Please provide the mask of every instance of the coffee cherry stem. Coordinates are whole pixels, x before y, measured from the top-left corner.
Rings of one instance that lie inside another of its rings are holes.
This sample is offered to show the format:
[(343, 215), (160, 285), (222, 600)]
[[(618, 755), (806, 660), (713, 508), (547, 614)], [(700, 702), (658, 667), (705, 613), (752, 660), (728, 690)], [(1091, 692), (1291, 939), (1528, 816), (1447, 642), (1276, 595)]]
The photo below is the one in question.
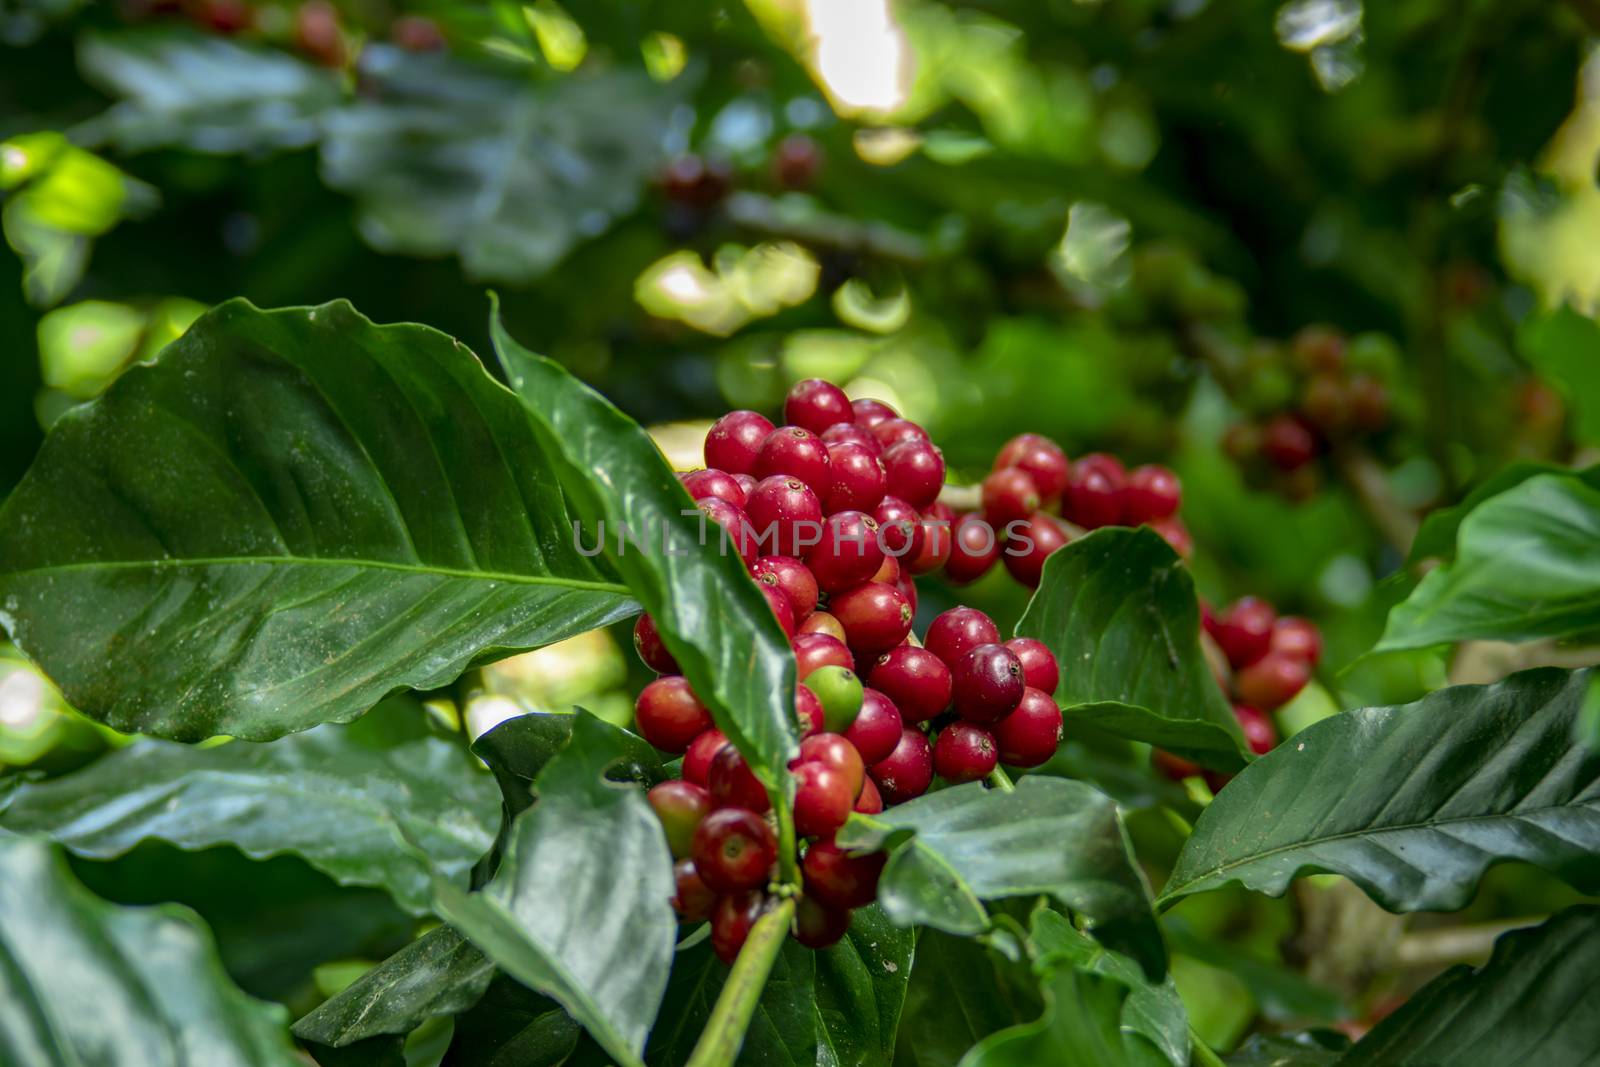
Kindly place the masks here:
[(988, 775), (986, 779), (992, 788), (1008, 793), (1014, 791), (1015, 787), (1011, 779), (1002, 766), (996, 765)]
[[(773, 966), (790, 931), (796, 908), (795, 897), (789, 896), (780, 899), (754, 924), (732, 967), (705, 1027), (687, 1063), (687, 1067), (733, 1067)], [(782, 854), (793, 857), (792, 826)]]
[(777, 813), (779, 879), (774, 889), (777, 894), (787, 897), (798, 894), (802, 881), (800, 869), (796, 859), (797, 841), (791, 804), (780, 796), (774, 809)]

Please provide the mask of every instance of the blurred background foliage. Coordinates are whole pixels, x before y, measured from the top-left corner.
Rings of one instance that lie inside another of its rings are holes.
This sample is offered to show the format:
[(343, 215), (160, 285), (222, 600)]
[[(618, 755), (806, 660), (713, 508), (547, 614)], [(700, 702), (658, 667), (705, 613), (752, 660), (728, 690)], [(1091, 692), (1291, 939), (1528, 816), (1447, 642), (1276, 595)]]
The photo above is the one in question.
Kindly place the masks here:
[[(893, 403), (934, 432), (958, 481), (977, 479), (1002, 441), (1024, 428), (1180, 471), (1200, 590), (1217, 603), (1253, 591), (1321, 623), (1330, 647), (1319, 680), (1279, 716), (1286, 730), (1355, 704), (1406, 701), (1444, 683), (1452, 666), (1439, 651), (1358, 658), (1412, 579), (1401, 568), (1417, 518), (1519, 457), (1573, 463), (1600, 446), (1600, 55), (1595, 4), (1468, 0), (1365, 5), (1361, 0), (748, 0), (728, 3), (315, 0), (296, 5), (225, 0), (0, 0), (0, 190), (7, 255), (0, 255), (0, 496), (23, 474), (49, 424), (179, 334), (205, 306), (240, 294), (266, 307), (347, 298), (376, 321), (423, 321), (487, 351), (485, 288), (498, 289), (510, 332), (562, 361), (647, 425), (681, 466), (697, 466), (700, 422), (731, 407), (775, 408), (792, 380), (821, 375)], [(1416, 978), (1289, 971), (1315, 954), (1290, 932), (1293, 903), (1211, 894), (1173, 913), (1178, 978), (1202, 1036), (1226, 1046), (1253, 1020), (1330, 1022), (1364, 1012)], [(584, 706), (623, 723), (640, 679), (623, 632), (591, 635), (479, 672), (429, 705), (474, 735), (521, 709)], [(340, 936), (272, 944), (238, 915), (207, 913), (245, 987), (300, 1005), (338, 986), (337, 955), (378, 958), (408, 932), (401, 920), (287, 858), (271, 862), (297, 902), (337, 898)], [(59, 771), (119, 740), (74, 716), (28, 664), (0, 649), (0, 764)], [(1142, 856), (1167, 863), (1181, 839), (1158, 800), (1198, 810), (1178, 787), (1152, 781), (1142, 752), (1071, 743), (1059, 769), (1092, 777), (1128, 805)], [(236, 855), (146, 856), (142, 850), (111, 865), (80, 864), (91, 887), (120, 899), (166, 899), (182, 885), (261, 884)], [(1493, 872), (1467, 920), (1562, 906), (1547, 878), (1514, 867)], [(1290, 414), (1319, 432), (1314, 458), (1294, 465), (1261, 459)], [(1014, 620), (1025, 595), (994, 574), (960, 598)], [(955, 591), (928, 588), (924, 616), (955, 603)], [(1331, 336), (1343, 354), (1336, 376), (1317, 362)]]

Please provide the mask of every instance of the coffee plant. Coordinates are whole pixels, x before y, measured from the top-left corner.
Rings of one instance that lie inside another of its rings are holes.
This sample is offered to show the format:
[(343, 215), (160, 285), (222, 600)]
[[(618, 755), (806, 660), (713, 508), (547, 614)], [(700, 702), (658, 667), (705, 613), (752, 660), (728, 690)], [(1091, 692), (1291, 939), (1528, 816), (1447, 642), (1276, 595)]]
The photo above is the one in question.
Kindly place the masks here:
[(1356, 0), (1059, 3), (749, 0), (731, 5), (0, 0), (0, 593), (0, 1067), (732, 1067), (1328, 1067), (1595, 1063), (1600, 1043), (1600, 247), (1594, 238), (1600, 15), (1586, 2), (1368, 5)]

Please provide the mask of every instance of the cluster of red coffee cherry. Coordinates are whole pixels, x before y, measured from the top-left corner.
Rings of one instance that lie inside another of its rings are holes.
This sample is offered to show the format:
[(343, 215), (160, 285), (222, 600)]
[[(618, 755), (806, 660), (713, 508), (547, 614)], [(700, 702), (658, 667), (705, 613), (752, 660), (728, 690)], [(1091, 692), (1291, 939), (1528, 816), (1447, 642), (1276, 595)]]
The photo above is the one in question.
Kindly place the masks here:
[[(260, 5), (250, 0), (131, 0), (122, 8), (128, 17), (135, 20), (166, 15), (182, 15), (209, 32), (225, 36), (236, 36), (255, 32), (274, 20), (258, 18)], [(305, 0), (294, 8), (291, 41), (297, 50), (320, 65), (332, 68), (346, 67), (351, 57), (350, 42), (356, 37), (344, 24), (338, 9), (330, 0)], [(389, 37), (394, 44), (409, 51), (433, 51), (445, 48), (447, 43), (442, 29), (433, 19), (420, 15), (400, 15), (389, 24)]]
[[(1048, 761), (1061, 741), (1062, 715), (1052, 696), (1059, 679), (1057, 663), (1045, 645), (1025, 637), (1003, 642), (994, 620), (974, 608), (955, 608), (935, 618), (920, 641), (911, 633), (916, 593), (910, 575), (936, 569), (944, 558), (931, 551), (921, 516), (935, 509), (945, 473), (942, 457), (922, 429), (874, 400), (851, 403), (837, 387), (813, 379), (796, 385), (785, 405), (786, 426), (778, 427), (754, 412), (733, 412), (714, 424), (704, 444), (707, 468), (680, 476), (700, 509), (740, 554), (792, 644), (797, 666), (795, 713), (802, 741), (791, 771), (795, 778), (794, 826), (804, 844), (794, 937), (812, 948), (833, 944), (848, 930), (851, 910), (873, 901), (883, 856), (850, 856), (832, 840), (852, 811), (870, 815), (925, 793), (937, 775), (952, 784), (984, 779), (1002, 763), (1027, 769)], [(661, 676), (644, 688), (636, 704), (636, 728), (656, 748), (683, 755), (681, 777), (655, 786), (649, 794), (675, 856), (676, 908), (684, 921), (710, 920), (712, 946), (725, 961), (736, 956), (751, 926), (770, 901), (767, 891), (780, 842), (767, 818), (769, 796), (736, 748), (717, 730), (646, 614), (636, 624), (634, 638), (640, 657)]]

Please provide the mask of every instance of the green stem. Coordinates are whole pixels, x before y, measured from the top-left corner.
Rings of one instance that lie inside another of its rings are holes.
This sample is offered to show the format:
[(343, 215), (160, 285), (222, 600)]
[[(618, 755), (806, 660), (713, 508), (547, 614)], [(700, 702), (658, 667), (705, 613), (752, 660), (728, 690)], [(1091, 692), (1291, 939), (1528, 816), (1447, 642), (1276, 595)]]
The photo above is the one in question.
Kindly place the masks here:
[(792, 815), (787, 805), (781, 803), (777, 808), (777, 819), (779, 843), (779, 866), (781, 883), (798, 891), (802, 883), (796, 859), (797, 845)]
[(789, 932), (795, 909), (795, 900), (791, 897), (782, 899), (754, 924), (738, 956), (686, 1067), (730, 1067), (734, 1064), (770, 972)]
[(1224, 1061), (1213, 1051), (1209, 1047), (1194, 1030), (1191, 1025), (1190, 1032), (1192, 1048), (1192, 1062), (1195, 1067), (1226, 1067)]
[(1010, 778), (1002, 767), (997, 765), (990, 773), (987, 779), (992, 787), (1003, 792), (1010, 792), (1014, 790), (1014, 786)]

